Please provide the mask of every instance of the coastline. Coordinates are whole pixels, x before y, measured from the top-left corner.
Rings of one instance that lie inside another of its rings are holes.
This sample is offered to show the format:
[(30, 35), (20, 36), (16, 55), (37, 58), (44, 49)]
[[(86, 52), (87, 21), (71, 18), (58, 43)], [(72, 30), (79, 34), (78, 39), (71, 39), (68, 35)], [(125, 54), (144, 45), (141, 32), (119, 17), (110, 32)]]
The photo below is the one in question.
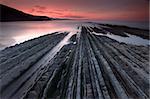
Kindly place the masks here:
[[(39, 37), (11, 47), (9, 47), (1, 51), (0, 52), (0, 65), (1, 71), (0, 75), (1, 81), (1, 98), (14, 98), (18, 99), (23, 98), (23, 99), (30, 98), (36, 99), (40, 98), (69, 98), (71, 99), (80, 97), (81, 98), (85, 97), (90, 98), (106, 98), (104, 97), (111, 98), (138, 98), (149, 98), (148, 91), (149, 85), (148, 81), (149, 71), (148, 63), (149, 65), (149, 46), (137, 45), (122, 43), (103, 35), (97, 35), (93, 33), (99, 33), (106, 34), (107, 32), (102, 29), (95, 27), (87, 26), (83, 26), (79, 27), (82, 31), (73, 35), (68, 39), (70, 43), (66, 43), (61, 47), (60, 47), (58, 52), (56, 51), (57, 47), (53, 51), (51, 50), (60, 43), (69, 33), (54, 33)], [(121, 36), (127, 36), (124, 34), (117, 34)], [(116, 34), (114, 28), (112, 34)], [(116, 33), (121, 33), (118, 29)], [(99, 26), (102, 28), (106, 28), (107, 27)]]

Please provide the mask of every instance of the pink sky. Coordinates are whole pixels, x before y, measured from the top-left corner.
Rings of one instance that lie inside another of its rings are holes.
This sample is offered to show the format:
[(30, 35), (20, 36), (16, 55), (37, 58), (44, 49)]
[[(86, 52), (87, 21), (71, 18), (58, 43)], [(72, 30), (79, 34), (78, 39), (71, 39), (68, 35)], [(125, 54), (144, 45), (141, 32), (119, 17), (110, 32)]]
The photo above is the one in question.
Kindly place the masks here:
[(85, 19), (93, 19), (108, 20), (112, 20), (131, 21), (148, 21), (149, 17), (149, 4), (148, 6), (149, 0), (0, 0), (0, 3), (17, 9), (21, 10), (21, 11), (35, 15), (40, 15), (52, 17), (62, 18), (66, 18)]

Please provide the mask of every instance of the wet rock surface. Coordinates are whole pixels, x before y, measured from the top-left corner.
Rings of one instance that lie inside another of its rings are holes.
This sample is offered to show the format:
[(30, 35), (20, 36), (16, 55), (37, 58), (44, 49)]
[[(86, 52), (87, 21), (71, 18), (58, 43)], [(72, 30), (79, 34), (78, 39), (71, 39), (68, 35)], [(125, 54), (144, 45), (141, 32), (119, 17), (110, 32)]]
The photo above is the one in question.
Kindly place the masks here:
[[(4, 99), (62, 99), (130, 99), (149, 99), (149, 46), (138, 46), (129, 44), (121, 43), (108, 37), (100, 35), (96, 35), (92, 33), (92, 31), (99, 32), (105, 32), (105, 31), (94, 28), (82, 26), (81, 31), (73, 35), (69, 40), (70, 43), (65, 45), (55, 54), (53, 58), (42, 58), (55, 46), (67, 35), (67, 33), (53, 34), (47, 35), (34, 40), (28, 41), (22, 44), (18, 45), (14, 47), (8, 48), (0, 52), (0, 65), (1, 73), (0, 71), (1, 87), (1, 98)], [(37, 64), (39, 61), (44, 59), (49, 60), (42, 64)]]
[[(125, 26), (116, 25), (106, 24), (98, 24), (105, 27), (103, 27), (103, 28), (112, 32), (115, 34), (120, 35), (125, 37), (128, 35), (126, 35), (122, 32), (126, 32), (129, 33), (133, 35), (139, 36), (145, 39), (150, 39), (149, 32), (149, 30), (148, 29), (144, 29), (136, 28)], [(105, 28), (108, 27), (110, 28)]]

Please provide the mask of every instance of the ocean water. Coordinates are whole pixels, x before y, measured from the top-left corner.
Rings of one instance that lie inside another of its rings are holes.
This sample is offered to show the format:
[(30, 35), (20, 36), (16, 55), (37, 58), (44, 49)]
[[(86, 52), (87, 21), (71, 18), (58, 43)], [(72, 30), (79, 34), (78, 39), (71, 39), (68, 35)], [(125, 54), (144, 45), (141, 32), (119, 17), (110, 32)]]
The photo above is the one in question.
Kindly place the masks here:
[[(112, 22), (101, 21), (91, 20), (59, 20), (57, 21), (28, 21), (10, 22), (1, 22), (0, 25), (0, 49), (2, 49), (6, 47), (21, 43), (22, 42), (44, 35), (55, 32), (61, 32), (59, 31), (66, 32), (64, 31), (71, 32), (77, 32), (77, 27), (83, 25), (89, 25), (89, 24), (85, 22), (93, 22), (108, 23), (112, 24), (127, 25), (132, 27), (136, 27), (143, 28), (145, 26), (146, 29), (146, 25), (142, 24), (138, 25), (140, 24), (132, 23), (133, 24), (125, 23), (127, 24), (119, 22), (118, 23)], [(135, 24), (137, 25), (134, 25)]]
[[(131, 27), (139, 28), (144, 29), (149, 29), (149, 22), (145, 21), (146, 22), (139, 22), (125, 21), (109, 21), (95, 20), (91, 20), (89, 21), (99, 23), (108, 24), (112, 24), (119, 25), (123, 25)], [(85, 21), (86, 21), (86, 20), (85, 19)]]
[(49, 34), (55, 32), (61, 32), (59, 31), (66, 32), (64, 31), (69, 32), (76, 31), (77, 29), (77, 25), (78, 27), (81, 23), (80, 22), (70, 21), (21, 21), (23, 22), (19, 21), (21, 22), (1, 22), (0, 27), (1, 28), (0, 31), (0, 48), (2, 48), (14, 45), (28, 40), (31, 39), (44, 35)]

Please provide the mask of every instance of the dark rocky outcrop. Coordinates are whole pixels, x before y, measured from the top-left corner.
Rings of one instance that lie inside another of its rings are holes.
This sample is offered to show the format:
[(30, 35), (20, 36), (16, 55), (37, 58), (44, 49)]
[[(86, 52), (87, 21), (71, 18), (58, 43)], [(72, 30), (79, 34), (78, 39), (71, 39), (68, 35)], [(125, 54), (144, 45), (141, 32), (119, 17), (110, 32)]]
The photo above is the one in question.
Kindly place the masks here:
[(108, 28), (102, 28), (105, 29), (115, 34), (120, 35), (126, 37), (127, 35), (126, 36), (124, 32), (129, 33), (129, 34), (139, 36), (145, 39), (148, 39), (149, 41), (150, 37), (149, 30), (147, 29), (143, 29), (131, 27), (118, 25), (105, 24), (101, 24), (99, 25), (110, 27)]
[(41, 21), (48, 20), (52, 20), (55, 18), (51, 18), (44, 16), (36, 16), (29, 14), (23, 12), (10, 7), (0, 4), (0, 20), (1, 22), (12, 21)]

